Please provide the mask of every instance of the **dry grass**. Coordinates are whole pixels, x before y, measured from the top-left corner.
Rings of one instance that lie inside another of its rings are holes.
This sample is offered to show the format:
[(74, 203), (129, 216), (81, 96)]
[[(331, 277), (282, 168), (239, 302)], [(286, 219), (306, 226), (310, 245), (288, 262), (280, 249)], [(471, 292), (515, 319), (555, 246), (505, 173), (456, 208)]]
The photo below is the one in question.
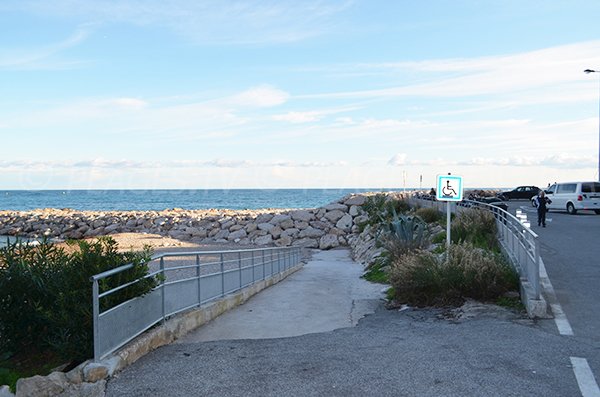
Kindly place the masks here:
[(389, 274), (390, 281), (395, 290), (395, 300), (399, 303), (405, 303), (416, 306), (440, 306), (461, 304), (465, 298), (469, 298), (486, 301), (495, 299), (508, 291), (518, 290), (518, 276), (509, 264), (499, 255), (476, 247), (469, 243), (453, 244), (445, 254), (439, 255), (425, 251), (416, 251), (403, 255), (392, 262)]

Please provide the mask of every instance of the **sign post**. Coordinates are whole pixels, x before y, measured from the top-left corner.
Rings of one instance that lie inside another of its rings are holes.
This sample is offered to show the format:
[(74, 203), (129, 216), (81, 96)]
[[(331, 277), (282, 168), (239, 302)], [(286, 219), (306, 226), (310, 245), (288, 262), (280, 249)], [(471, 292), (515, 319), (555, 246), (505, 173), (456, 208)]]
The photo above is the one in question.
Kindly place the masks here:
[(447, 247), (450, 247), (451, 238), (450, 233), (451, 227), (451, 218), (450, 203), (462, 201), (463, 197), (463, 182), (461, 176), (454, 176), (449, 173), (448, 175), (438, 175), (436, 197), (438, 201), (447, 201), (447, 234), (446, 239)]

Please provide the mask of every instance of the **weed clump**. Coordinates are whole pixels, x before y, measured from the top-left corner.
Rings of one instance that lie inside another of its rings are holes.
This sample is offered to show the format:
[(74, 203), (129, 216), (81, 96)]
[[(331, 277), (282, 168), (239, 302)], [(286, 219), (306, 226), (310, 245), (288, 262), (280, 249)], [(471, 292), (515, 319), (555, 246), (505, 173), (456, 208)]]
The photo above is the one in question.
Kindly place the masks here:
[(493, 214), (489, 211), (481, 209), (468, 209), (463, 211), (452, 221), (451, 228), (451, 238), (453, 243), (467, 242), (476, 247), (489, 250), (496, 252), (500, 250), (497, 238), (497, 232), (496, 221)]
[(392, 261), (389, 272), (389, 279), (394, 289), (394, 300), (398, 303), (404, 303), (416, 306), (434, 306), (459, 305), (463, 303), (465, 298), (487, 301), (495, 299), (507, 292), (517, 290), (518, 286), (518, 275), (501, 255), (477, 247), (469, 242), (461, 242), (453, 245), (442, 255), (420, 250), (407, 253)]

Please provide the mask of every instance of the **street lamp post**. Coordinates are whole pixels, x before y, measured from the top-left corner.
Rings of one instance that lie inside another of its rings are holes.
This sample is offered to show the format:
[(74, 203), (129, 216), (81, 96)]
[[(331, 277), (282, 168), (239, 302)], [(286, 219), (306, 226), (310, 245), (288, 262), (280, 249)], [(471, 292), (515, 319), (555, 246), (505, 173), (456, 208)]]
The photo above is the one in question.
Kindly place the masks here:
[[(599, 103), (599, 142), (598, 161), (598, 179), (600, 182), (600, 101)], [(588, 69), (584, 70), (584, 73), (588, 74), (593, 73), (600, 73), (600, 70), (597, 70)], [(600, 94), (599, 96), (599, 101), (600, 99)]]

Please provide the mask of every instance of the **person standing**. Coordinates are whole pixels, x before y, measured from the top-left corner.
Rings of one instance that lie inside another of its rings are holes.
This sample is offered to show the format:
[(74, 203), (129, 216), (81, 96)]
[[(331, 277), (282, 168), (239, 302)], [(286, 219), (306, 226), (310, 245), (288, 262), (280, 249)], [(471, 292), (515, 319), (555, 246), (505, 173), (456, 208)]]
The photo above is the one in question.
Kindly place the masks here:
[(546, 197), (545, 192), (541, 190), (535, 200), (535, 202), (537, 209), (538, 221), (538, 226), (546, 227), (546, 220), (547, 204), (551, 204), (551, 200)]

